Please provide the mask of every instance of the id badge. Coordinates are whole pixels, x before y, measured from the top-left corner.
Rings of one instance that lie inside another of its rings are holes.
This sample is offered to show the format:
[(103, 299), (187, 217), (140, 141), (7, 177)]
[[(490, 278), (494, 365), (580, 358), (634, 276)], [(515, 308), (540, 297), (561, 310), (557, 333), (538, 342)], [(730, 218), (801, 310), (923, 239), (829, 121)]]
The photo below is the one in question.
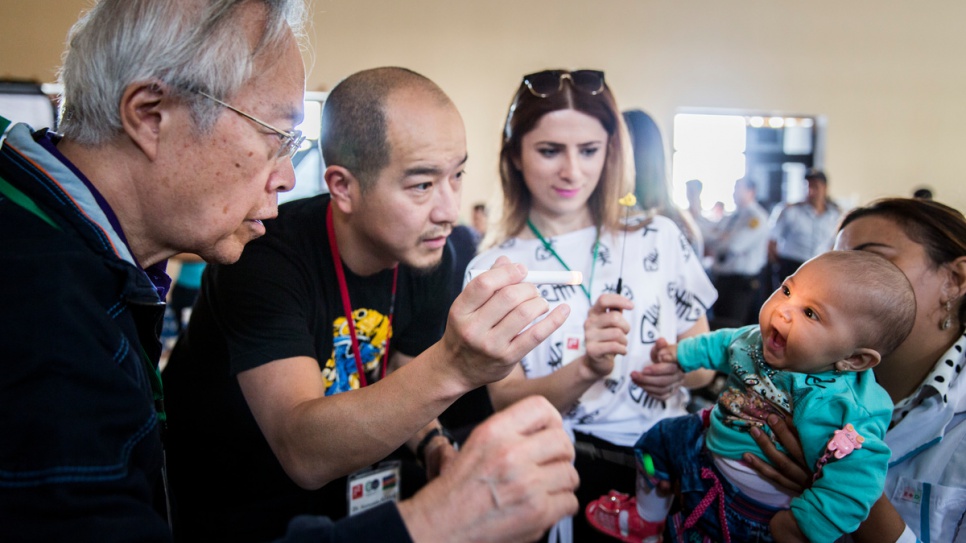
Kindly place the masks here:
[(381, 463), (375, 467), (359, 471), (349, 476), (347, 490), (348, 510), (350, 516), (366, 511), (388, 501), (399, 502), (401, 480), (400, 461), (389, 461)]
[(586, 351), (583, 334), (569, 333), (564, 335), (562, 359), (562, 365), (566, 365), (584, 354)]
[[(585, 339), (583, 334), (573, 333), (567, 333), (564, 337), (563, 342), (562, 365), (566, 365), (578, 358), (586, 353)], [(614, 367), (608, 379), (619, 380), (622, 374), (622, 363), (623, 357), (620, 355), (616, 355)]]

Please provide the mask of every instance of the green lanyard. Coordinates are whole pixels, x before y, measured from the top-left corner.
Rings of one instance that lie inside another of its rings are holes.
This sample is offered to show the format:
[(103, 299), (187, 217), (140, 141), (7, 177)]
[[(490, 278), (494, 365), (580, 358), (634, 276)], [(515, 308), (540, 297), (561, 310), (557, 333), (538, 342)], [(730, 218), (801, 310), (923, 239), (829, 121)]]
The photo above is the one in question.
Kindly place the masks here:
[[(599, 227), (596, 232), (595, 241), (593, 249), (590, 277), (587, 287), (580, 283), (580, 287), (587, 297), (589, 302), (593, 303), (590, 292), (592, 286), (596, 264), (599, 246)], [(546, 240), (529, 218), (526, 223), (530, 229), (537, 237), (541, 242), (546, 250), (550, 252), (561, 265), (568, 271), (572, 271), (565, 261), (559, 255), (553, 248), (550, 242)]]

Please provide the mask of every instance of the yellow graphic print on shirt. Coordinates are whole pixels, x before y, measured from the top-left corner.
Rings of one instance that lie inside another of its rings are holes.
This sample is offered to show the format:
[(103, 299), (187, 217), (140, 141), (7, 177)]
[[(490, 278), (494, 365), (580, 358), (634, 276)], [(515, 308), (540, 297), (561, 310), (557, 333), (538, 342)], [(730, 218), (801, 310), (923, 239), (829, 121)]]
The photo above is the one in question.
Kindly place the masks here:
[[(356, 366), (349, 326), (345, 316), (339, 316), (333, 323), (333, 332), (334, 340), (332, 357), (328, 359), (322, 371), (323, 380), (327, 396), (350, 390), (359, 388), (360, 381)], [(391, 334), (388, 318), (376, 310), (361, 308), (353, 311), (353, 321), (362, 363), (367, 374), (378, 368), (384, 352), (387, 340)]]

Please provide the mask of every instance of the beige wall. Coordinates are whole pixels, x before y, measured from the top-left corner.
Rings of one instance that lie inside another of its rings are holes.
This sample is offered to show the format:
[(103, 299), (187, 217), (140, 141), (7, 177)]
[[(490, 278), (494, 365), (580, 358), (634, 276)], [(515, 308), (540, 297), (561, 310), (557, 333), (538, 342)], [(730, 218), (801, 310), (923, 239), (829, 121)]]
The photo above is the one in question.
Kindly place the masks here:
[[(883, 195), (908, 195), (914, 185), (932, 184), (940, 200), (966, 210), (966, 163), (964, 157), (966, 117), (966, 34), (960, 28), (966, 17), (966, 2), (939, 0), (923, 3), (871, 0), (793, 2), (689, 0), (313, 0), (314, 20), (308, 90), (324, 90), (354, 70), (383, 65), (405, 65), (434, 79), (449, 93), (463, 113), (468, 132), (470, 159), (464, 201), (465, 216), (474, 200), (499, 200), (496, 163), (500, 131), (509, 101), (522, 74), (550, 67), (603, 69), (623, 108), (640, 107), (656, 117), (667, 138), (676, 108), (707, 107), (824, 115), (828, 120), (826, 163), (833, 197), (858, 204)], [(0, 75), (53, 80), (68, 27), (90, 0), (0, 0)]]

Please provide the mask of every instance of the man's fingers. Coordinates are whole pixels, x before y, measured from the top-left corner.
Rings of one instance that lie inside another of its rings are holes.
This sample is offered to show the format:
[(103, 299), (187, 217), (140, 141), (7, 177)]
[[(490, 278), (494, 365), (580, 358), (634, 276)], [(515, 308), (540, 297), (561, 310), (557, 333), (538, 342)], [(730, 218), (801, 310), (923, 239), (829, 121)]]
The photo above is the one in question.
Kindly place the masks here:
[(555, 308), (545, 317), (514, 337), (509, 342), (509, 349), (506, 354), (508, 360), (519, 360), (547, 338), (565, 322), (570, 313), (570, 307), (566, 304), (561, 304)]
[(523, 284), (507, 287), (494, 294), (493, 298), (480, 309), (479, 313), (486, 316), (478, 321), (474, 319), (474, 326), (484, 327), (489, 326), (491, 335), (495, 341), (504, 341), (504, 345), (540, 317), (547, 313), (549, 305), (538, 293), (533, 285)]
[(562, 428), (554, 427), (537, 431), (528, 435), (521, 445), (520, 450), (520, 455), (537, 465), (542, 465), (562, 462), (568, 465), (572, 462), (575, 456), (575, 450), (566, 432)]
[(573, 516), (578, 512), (579, 504), (576, 496), (572, 490), (553, 494), (548, 497), (546, 520), (545, 521), (548, 527), (561, 518), (567, 516)]
[(575, 514), (579, 505), (574, 492), (579, 484), (579, 477), (576, 470), (571, 462), (560, 462), (541, 471), (540, 477), (548, 482), (549, 486), (547, 490), (548, 498), (548, 518), (553, 519)]
[(542, 396), (529, 396), (498, 412), (485, 421), (477, 430), (487, 430), (497, 434), (512, 433), (527, 436), (544, 429), (553, 427), (557, 428), (562, 427), (562, 420), (560, 414), (547, 399)]
[(491, 268), (468, 283), (464, 289), (453, 303), (461, 314), (476, 312), (492, 298), (493, 294), (501, 289), (514, 284), (520, 283), (526, 274), (526, 268), (519, 264), (513, 264), (504, 257), (500, 257)]

